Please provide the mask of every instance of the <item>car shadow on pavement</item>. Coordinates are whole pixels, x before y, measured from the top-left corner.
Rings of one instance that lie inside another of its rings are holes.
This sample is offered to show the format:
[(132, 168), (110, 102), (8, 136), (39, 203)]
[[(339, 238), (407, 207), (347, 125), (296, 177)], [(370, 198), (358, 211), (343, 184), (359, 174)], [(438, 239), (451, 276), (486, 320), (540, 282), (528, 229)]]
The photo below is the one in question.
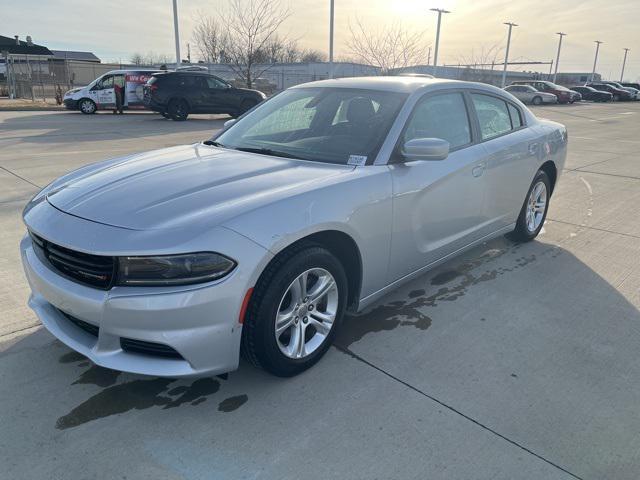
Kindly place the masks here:
[[(614, 361), (620, 350), (608, 346), (615, 344), (630, 347), (627, 332), (639, 330), (640, 314), (616, 289), (565, 248), (540, 241), (520, 245), (500, 237), (483, 245), (414, 280), (361, 314), (347, 317), (335, 342), (338, 349), (348, 353), (357, 346), (360, 357), (369, 353), (368, 341), (384, 337), (388, 344), (387, 351), (377, 351), (382, 357), (402, 359), (410, 351), (414, 361), (428, 371), (428, 365), (436, 360), (429, 345), (441, 343), (454, 331), (456, 338), (477, 334), (477, 328), (467, 318), (450, 316), (446, 314), (455, 302), (467, 300), (480, 305), (478, 298), (490, 297), (492, 302), (513, 302), (514, 291), (518, 294), (519, 318), (553, 325), (553, 348), (581, 349), (575, 363), (595, 364), (588, 385), (584, 385), (582, 402), (590, 409), (588, 394), (599, 395), (602, 389), (622, 382), (640, 384), (640, 368), (616, 365)], [(17, 342), (0, 354), (0, 358), (23, 357), (20, 369), (0, 368), (4, 384), (14, 397), (10, 404), (43, 402), (42, 398), (28, 397), (18, 385), (46, 375), (45, 391), (57, 392), (64, 388), (65, 394), (56, 394), (56, 402), (66, 413), (51, 418), (50, 426), (62, 431), (115, 415), (135, 416), (135, 411), (150, 409), (165, 410), (168, 416), (177, 408), (200, 408), (208, 406), (203, 413), (208, 422), (216, 422), (211, 413), (227, 413), (242, 409), (252, 409), (251, 396), (259, 397), (266, 391), (277, 398), (287, 382), (305, 383), (315, 376), (312, 369), (293, 380), (272, 377), (245, 364), (236, 372), (218, 377), (181, 380), (138, 376), (105, 369), (92, 364), (84, 357), (70, 350), (41, 329)], [(499, 313), (489, 323), (481, 311), (487, 306), (477, 308), (484, 329), (521, 329), (521, 342), (526, 345), (528, 332), (536, 324), (513, 321), (508, 311)], [(571, 286), (564, 294), (541, 299), (541, 292), (551, 284)], [(567, 365), (558, 365), (557, 370), (545, 371), (544, 376), (567, 375)], [(632, 393), (616, 401), (626, 407), (637, 398)], [(528, 368), (510, 357), (509, 371)], [(317, 383), (311, 382), (306, 387), (304, 395), (313, 396)], [(626, 428), (640, 428), (640, 420), (628, 420)], [(553, 355), (544, 345), (540, 345), (540, 355)], [(467, 395), (473, 398), (475, 386), (468, 384)], [(357, 361), (346, 354), (340, 362)], [(562, 398), (566, 392), (547, 392)], [(482, 338), (474, 337), (471, 342), (482, 342)], [(542, 275), (549, 284), (539, 283)], [(629, 419), (620, 418), (621, 425)], [(597, 344), (589, 345), (596, 338)]]

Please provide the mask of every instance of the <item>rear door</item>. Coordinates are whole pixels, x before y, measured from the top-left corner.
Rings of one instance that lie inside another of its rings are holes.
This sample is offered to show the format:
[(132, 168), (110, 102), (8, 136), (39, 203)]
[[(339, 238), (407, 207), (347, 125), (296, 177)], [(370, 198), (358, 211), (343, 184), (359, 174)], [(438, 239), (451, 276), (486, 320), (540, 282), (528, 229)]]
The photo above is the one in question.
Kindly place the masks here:
[(228, 84), (213, 76), (203, 77), (205, 88), (206, 108), (212, 113), (220, 113), (234, 110), (235, 105), (233, 105), (233, 96), (229, 87)]
[[(393, 233), (389, 273), (391, 282), (430, 264), (480, 238), (486, 221), (483, 215), (484, 196), (486, 187), (484, 172), (484, 147), (474, 142), (474, 126), (470, 119), (469, 106), (461, 90), (440, 93), (428, 94), (418, 101), (400, 137), (390, 168), (393, 185)], [(415, 138), (440, 138), (448, 141), (451, 149), (449, 155), (445, 160), (400, 162), (400, 149), (405, 142)]]
[(486, 179), (487, 191), (482, 216), (487, 219), (486, 233), (491, 233), (508, 226), (515, 221), (523, 203), (525, 196), (538, 164), (537, 159), (544, 145), (536, 139), (536, 135), (524, 122), (525, 118), (520, 108), (498, 96), (485, 93), (475, 92), (470, 94), (483, 147), (485, 151)]

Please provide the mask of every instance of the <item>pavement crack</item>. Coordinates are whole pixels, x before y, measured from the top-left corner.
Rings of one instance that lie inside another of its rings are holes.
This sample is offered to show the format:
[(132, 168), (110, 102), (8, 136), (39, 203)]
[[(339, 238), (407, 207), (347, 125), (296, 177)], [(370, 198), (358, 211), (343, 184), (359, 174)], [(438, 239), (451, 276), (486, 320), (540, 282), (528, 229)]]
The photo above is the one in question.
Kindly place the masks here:
[(0, 168), (10, 174), (39, 189), (42, 189), (42, 187), (21, 176), (2, 166), (0, 166)]
[(578, 480), (584, 480), (583, 478), (573, 473), (565, 468), (535, 452), (516, 441), (502, 434), (452, 406), (423, 391), (407, 382), (399, 378), (365, 359), (351, 350), (335, 344), (333, 345), (340, 351), (360, 362), (379, 372), (398, 383), (438, 404), (456, 414), (471, 422), (477, 426), (485, 430), (507, 442), (557, 469)]
[(617, 235), (633, 238), (640, 239), (640, 235), (636, 235), (628, 233), (619, 232), (591, 226), (578, 224), (571, 222), (560, 220), (555, 219), (547, 217), (547, 220), (553, 222), (564, 224), (591, 230), (599, 231), (612, 234)]

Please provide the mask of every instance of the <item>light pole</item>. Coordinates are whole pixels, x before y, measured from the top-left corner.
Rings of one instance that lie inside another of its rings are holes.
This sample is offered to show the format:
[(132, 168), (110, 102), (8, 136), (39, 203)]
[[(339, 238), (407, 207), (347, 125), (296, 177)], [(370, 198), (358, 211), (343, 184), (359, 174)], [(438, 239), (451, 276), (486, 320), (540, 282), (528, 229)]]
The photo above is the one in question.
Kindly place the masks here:
[(557, 32), (557, 35), (559, 35), (559, 41), (556, 60), (555, 64), (555, 68), (553, 78), (553, 83), (557, 82), (556, 81), (558, 69), (560, 55), (563, 37), (564, 36), (568, 34), (561, 32)]
[(443, 9), (433, 8), (429, 10), (439, 13), (438, 14), (436, 38), (434, 54), (433, 75), (436, 76), (437, 72), (438, 61), (439, 45), (440, 34), (441, 24), (441, 18), (443, 13), (451, 13), (451, 12)]
[(508, 34), (506, 50), (505, 55), (504, 65), (501, 83), (501, 87), (504, 88), (506, 84), (506, 76), (507, 72), (508, 60), (510, 48), (512, 29), (513, 27), (517, 27), (518, 25), (514, 23), (510, 22), (504, 22), (504, 25), (508, 25)]
[(599, 51), (600, 44), (604, 43), (604, 42), (597, 40), (595, 41), (596, 45), (596, 49), (594, 61), (593, 68), (590, 81), (593, 82), (594, 80), (596, 69), (597, 62)]
[(174, 27), (175, 44), (176, 54), (176, 68), (180, 67), (181, 60), (180, 49), (179, 34), (178, 21), (177, 0), (173, 0), (173, 5)]
[(330, 0), (330, 21), (329, 44), (329, 79), (334, 77), (333, 65), (334, 45), (334, 0)]
[(621, 83), (623, 80), (625, 67), (626, 65), (627, 56), (628, 52), (631, 49), (627, 48), (623, 48), (625, 52), (623, 61), (621, 74), (620, 81)]

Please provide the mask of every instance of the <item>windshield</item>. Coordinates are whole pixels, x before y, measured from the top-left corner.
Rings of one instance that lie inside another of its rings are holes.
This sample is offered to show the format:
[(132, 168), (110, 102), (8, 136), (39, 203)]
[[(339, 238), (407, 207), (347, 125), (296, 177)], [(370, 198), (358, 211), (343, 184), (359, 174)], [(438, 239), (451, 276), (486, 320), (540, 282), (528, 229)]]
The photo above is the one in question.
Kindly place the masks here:
[(401, 93), (362, 89), (309, 87), (286, 90), (265, 103), (215, 138), (214, 143), (222, 147), (272, 155), (331, 163), (348, 164), (359, 164), (372, 163), (407, 95)]

